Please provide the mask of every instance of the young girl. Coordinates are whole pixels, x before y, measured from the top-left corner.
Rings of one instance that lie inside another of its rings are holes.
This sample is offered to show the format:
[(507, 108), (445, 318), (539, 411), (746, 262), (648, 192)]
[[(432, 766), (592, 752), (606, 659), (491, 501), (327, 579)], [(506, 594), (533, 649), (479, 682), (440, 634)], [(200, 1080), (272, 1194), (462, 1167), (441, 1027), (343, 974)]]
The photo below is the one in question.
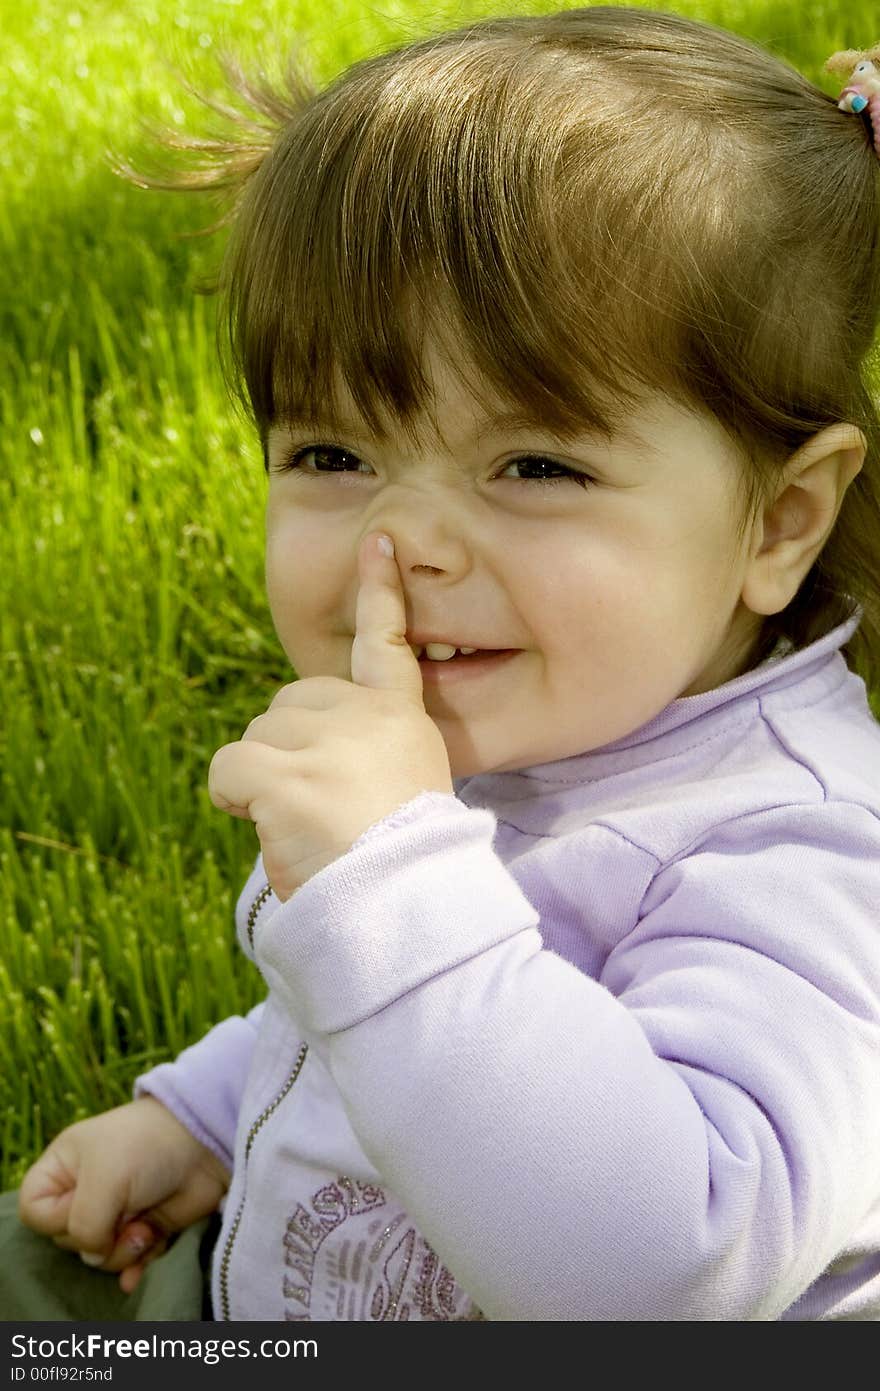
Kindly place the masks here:
[(478, 23), (357, 64), (320, 92), (295, 78), (288, 99), (250, 90), (274, 136), (216, 145), (216, 178), (238, 190), (225, 276), (231, 353), (263, 440), (268, 484), (266, 577), (276, 631), (297, 676), (210, 765), (209, 792), (218, 809), (254, 820), (262, 849), (236, 908), (239, 943), (266, 979), (266, 1001), (137, 1080), (133, 1103), (67, 1128), (28, 1172), (19, 1196), (21, 1220), (94, 1285), (73, 1251), (119, 1275), (118, 1299), (161, 1288), (169, 1237), (214, 1213), (209, 1316), (216, 1320), (795, 1320), (880, 1319), (880, 733), (866, 697), (880, 676), (880, 425), (862, 373), (880, 305), (880, 173), (869, 122), (751, 43), (707, 25), (648, 11), (604, 7)]

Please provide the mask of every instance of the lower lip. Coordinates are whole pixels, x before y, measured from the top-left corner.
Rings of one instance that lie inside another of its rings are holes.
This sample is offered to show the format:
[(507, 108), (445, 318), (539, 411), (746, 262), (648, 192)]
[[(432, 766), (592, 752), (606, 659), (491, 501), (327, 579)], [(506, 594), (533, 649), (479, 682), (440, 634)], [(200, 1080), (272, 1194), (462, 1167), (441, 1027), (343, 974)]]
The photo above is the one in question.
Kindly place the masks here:
[(445, 661), (433, 661), (423, 657), (419, 662), (423, 678), (423, 684), (443, 688), (449, 685), (478, 678), (499, 670), (520, 653), (520, 649), (511, 649), (466, 657), (458, 656)]

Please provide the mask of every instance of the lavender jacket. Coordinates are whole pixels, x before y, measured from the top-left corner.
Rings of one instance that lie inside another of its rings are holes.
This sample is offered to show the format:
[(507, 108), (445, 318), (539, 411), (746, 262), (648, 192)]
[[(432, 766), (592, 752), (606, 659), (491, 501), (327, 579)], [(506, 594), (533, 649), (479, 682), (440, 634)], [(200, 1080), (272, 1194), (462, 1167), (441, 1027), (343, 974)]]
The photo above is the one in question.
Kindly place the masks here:
[(268, 997), (245, 1017), (229, 1017), (177, 1058), (138, 1078), (134, 1093), (155, 1095), (233, 1170), (211, 1276), (215, 1320), (880, 1320), (880, 727), (839, 649), (858, 625), (860, 614), (807, 648), (779, 656), (711, 692), (675, 700), (654, 719), (613, 744), (550, 764), (457, 780), (455, 794), (424, 793), (391, 814), (281, 905), (268, 886), (259, 855), (236, 908), (239, 941), (267, 983)]

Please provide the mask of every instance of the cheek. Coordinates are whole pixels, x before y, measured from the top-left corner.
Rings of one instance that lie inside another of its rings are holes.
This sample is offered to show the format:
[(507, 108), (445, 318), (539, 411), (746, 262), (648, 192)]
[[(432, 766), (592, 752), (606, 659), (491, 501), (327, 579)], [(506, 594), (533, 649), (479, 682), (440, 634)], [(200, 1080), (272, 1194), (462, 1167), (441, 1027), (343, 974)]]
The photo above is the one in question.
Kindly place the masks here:
[(287, 658), (299, 677), (333, 675), (348, 678), (349, 646), (337, 635), (347, 607), (340, 587), (341, 561), (334, 565), (325, 550), (307, 530), (286, 527), (267, 534), (265, 573), (267, 599), (276, 635)]
[(610, 623), (618, 622), (621, 607), (628, 608), (635, 580), (626, 552), (613, 536), (596, 528), (579, 527), (569, 536), (557, 534), (551, 546), (545, 546), (533, 556), (519, 555), (515, 571), (511, 572), (511, 583), (516, 585), (517, 605), (525, 617), (530, 631), (542, 635), (548, 647), (571, 652), (579, 635), (582, 641), (603, 634)]
[(267, 595), (273, 615), (299, 627), (314, 621), (338, 600), (339, 577), (343, 572), (340, 559), (326, 543), (326, 538), (319, 529), (294, 514), (267, 518), (265, 553), (265, 575)]

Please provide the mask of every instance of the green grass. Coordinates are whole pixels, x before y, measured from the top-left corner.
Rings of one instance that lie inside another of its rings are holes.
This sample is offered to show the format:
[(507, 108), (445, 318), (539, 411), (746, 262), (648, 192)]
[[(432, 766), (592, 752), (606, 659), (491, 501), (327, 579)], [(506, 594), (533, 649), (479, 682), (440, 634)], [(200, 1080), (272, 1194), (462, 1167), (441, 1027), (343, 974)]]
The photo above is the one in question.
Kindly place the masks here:
[[(39, 0), (33, 5), (3, 4), (3, 65), (0, 71), (0, 310), (0, 509), (4, 521), (0, 594), (0, 937), (0, 1188), (13, 1187), (50, 1137), (71, 1121), (128, 1100), (136, 1073), (175, 1054), (221, 1018), (248, 1009), (263, 993), (261, 979), (234, 945), (234, 902), (258, 848), (253, 826), (216, 812), (207, 795), (207, 770), (213, 751), (240, 733), (292, 673), (275, 637), (263, 589), (262, 526), (265, 480), (253, 435), (224, 395), (214, 356), (214, 303), (195, 290), (216, 265), (222, 243), (186, 235), (213, 220), (213, 208), (201, 199), (142, 193), (114, 178), (104, 153), (108, 147), (138, 161), (147, 149), (139, 118), (205, 130), (205, 115), (168, 70), (169, 59), (202, 87), (221, 88), (213, 51), (226, 42), (248, 57), (302, 43), (321, 79), (375, 50), (487, 13), (538, 12), (547, 5), (391, 3), (354, 6), (343, 20), (317, 0), (88, 0)], [(819, 68), (831, 50), (880, 38), (880, 6), (833, 3), (710, 3), (669, 5), (753, 35), (832, 90)]]

